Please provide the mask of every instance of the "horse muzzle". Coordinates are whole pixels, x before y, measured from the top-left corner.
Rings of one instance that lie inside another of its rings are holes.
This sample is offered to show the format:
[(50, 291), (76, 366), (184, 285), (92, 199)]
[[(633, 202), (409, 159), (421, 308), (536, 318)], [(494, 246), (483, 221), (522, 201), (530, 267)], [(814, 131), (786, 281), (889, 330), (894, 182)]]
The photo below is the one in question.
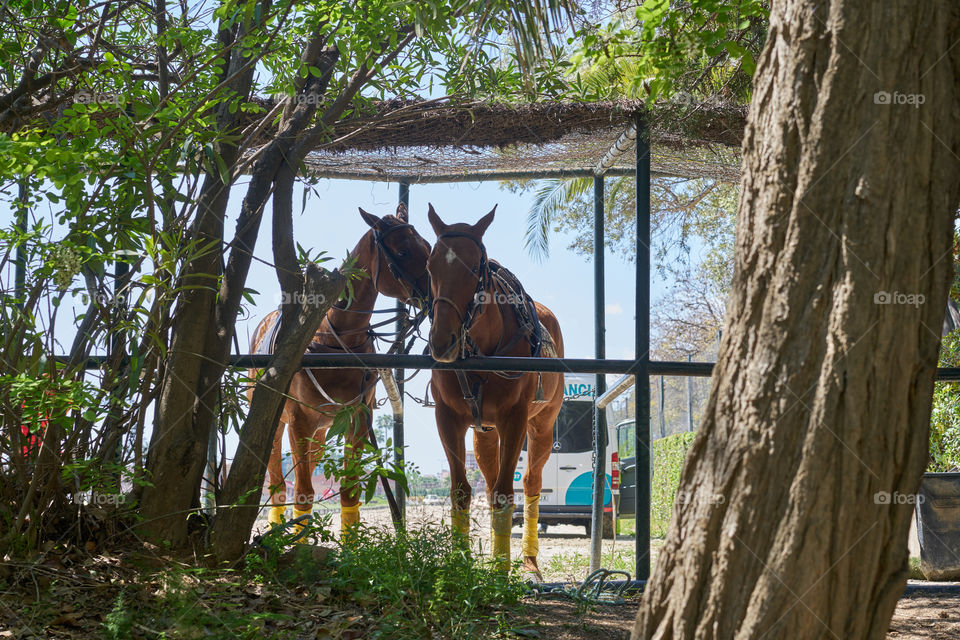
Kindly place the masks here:
[(459, 341), (455, 334), (451, 334), (449, 342), (444, 346), (438, 346), (438, 341), (432, 334), (429, 343), (431, 355), (436, 362), (450, 363), (457, 360), (460, 352)]

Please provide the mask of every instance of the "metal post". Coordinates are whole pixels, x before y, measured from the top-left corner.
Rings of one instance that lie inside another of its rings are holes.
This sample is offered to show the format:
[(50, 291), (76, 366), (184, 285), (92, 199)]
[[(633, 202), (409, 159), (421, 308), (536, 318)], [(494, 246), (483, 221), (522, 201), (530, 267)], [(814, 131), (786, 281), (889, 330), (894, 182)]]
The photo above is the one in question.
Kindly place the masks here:
[(659, 424), (660, 438), (664, 438), (666, 434), (665, 429), (665, 412), (664, 403), (665, 399), (664, 378), (661, 374), (659, 377)]
[[(404, 461), (404, 423), (403, 408), (404, 396), (404, 369), (396, 369), (395, 378), (400, 397), (400, 412), (394, 411), (393, 434), (394, 460), (397, 465), (402, 465)], [(405, 524), (406, 508), (406, 495), (401, 487), (395, 486), (396, 499), (400, 510), (401, 519)], [(399, 182), (399, 202), (409, 211), (409, 182)], [(406, 306), (398, 300), (396, 307), (398, 316), (396, 326), (398, 332), (403, 330), (405, 324), (403, 318), (406, 314)]]
[[(590, 569), (591, 573), (600, 568), (604, 509), (604, 498), (606, 479), (606, 448), (608, 436), (605, 409), (594, 408), (594, 449), (593, 496), (591, 522), (591, 544)], [(605, 217), (604, 208), (604, 178), (598, 175), (594, 180), (594, 284), (595, 306), (595, 354), (598, 359), (605, 359), (605, 339), (604, 228)], [(597, 373), (595, 384), (596, 398), (605, 391), (605, 376)]]
[[(688, 432), (692, 432), (694, 430), (693, 421), (692, 386), (692, 376), (686, 376), (687, 384), (687, 422)], [(692, 356), (688, 355), (688, 362), (692, 362)]]
[(650, 401), (649, 356), (650, 262), (650, 170), (649, 135), (646, 119), (641, 112), (637, 116), (636, 157), (636, 267), (635, 284), (636, 295), (635, 310), (635, 415), (636, 487), (635, 502), (636, 524), (635, 544), (637, 580), (648, 580), (650, 572), (650, 500), (651, 496), (650, 467)]
[[(26, 295), (26, 286), (25, 277), (27, 257), (22, 237), (19, 239), (15, 259), (15, 279), (14, 296), (22, 300), (15, 305), (22, 310), (24, 306)], [(20, 181), (15, 215), (17, 231), (22, 236), (26, 234), (28, 213), (27, 202), (27, 193), (28, 187), (26, 179)]]

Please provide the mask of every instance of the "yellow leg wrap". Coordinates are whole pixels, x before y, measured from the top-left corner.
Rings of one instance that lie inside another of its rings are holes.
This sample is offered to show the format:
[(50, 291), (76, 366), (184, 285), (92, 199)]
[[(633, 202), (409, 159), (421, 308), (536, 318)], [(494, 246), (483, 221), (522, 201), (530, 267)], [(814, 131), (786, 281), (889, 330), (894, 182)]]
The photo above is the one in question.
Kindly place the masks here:
[(512, 526), (513, 503), (492, 510), (491, 514), (492, 534), (493, 539), (492, 552), (494, 558), (502, 563), (502, 568), (509, 568), (510, 554), (510, 533)]
[(305, 509), (301, 509), (294, 505), (293, 512), (293, 517), (295, 518), (300, 517), (306, 515), (310, 515), (312, 512), (312, 505)]
[(454, 506), (451, 510), (451, 522), (453, 529), (465, 536), (469, 535), (470, 524), (469, 517), (469, 509), (459, 509)]
[(347, 506), (341, 505), (341, 531), (344, 531), (348, 527), (359, 524), (360, 520), (359, 511), (360, 506), (359, 503), (357, 505)]
[[(300, 509), (296, 504), (293, 508), (293, 517), (294, 519), (298, 517), (311, 514), (312, 510), (312, 504), (305, 509)], [(298, 523), (292, 527), (291, 532), (295, 535), (300, 533), (304, 528), (304, 524)], [(307, 543), (309, 538), (303, 537), (298, 540), (299, 543)]]
[(521, 554), (525, 557), (530, 556), (536, 558), (538, 554), (538, 534), (539, 504), (540, 498), (539, 494), (534, 496), (524, 496), (524, 519), (523, 532), (521, 546)]
[(285, 521), (286, 506), (279, 505), (277, 506), (272, 506), (268, 512), (268, 522), (272, 525), (278, 525)]

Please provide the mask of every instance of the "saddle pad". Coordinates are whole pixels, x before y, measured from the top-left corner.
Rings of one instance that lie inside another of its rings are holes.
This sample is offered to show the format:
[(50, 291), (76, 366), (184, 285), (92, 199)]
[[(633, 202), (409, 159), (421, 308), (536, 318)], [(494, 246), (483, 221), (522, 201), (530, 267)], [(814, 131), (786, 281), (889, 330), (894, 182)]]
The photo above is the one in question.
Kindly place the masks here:
[(268, 355), (273, 354), (280, 322), (279, 323), (280, 315), (278, 314), (267, 329), (262, 339), (258, 345), (255, 353), (258, 354)]

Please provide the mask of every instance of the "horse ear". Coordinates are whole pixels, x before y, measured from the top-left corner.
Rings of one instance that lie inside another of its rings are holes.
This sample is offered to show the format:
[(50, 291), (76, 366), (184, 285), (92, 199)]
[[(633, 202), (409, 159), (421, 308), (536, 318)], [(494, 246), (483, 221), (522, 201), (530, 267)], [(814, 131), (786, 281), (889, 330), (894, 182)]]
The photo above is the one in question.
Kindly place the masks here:
[(481, 238), (487, 229), (493, 221), (497, 205), (495, 205), (491, 211), (482, 218), (473, 226), (473, 231)]
[(407, 208), (403, 203), (399, 203), (396, 212), (396, 217), (405, 223), (408, 223), (408, 212)]
[(428, 219), (434, 231), (438, 236), (447, 230), (448, 226), (440, 218), (433, 207), (432, 204), (428, 203)]
[(360, 207), (358, 207), (361, 216), (364, 221), (372, 228), (378, 228), (380, 224), (381, 220), (377, 216), (366, 211)]

